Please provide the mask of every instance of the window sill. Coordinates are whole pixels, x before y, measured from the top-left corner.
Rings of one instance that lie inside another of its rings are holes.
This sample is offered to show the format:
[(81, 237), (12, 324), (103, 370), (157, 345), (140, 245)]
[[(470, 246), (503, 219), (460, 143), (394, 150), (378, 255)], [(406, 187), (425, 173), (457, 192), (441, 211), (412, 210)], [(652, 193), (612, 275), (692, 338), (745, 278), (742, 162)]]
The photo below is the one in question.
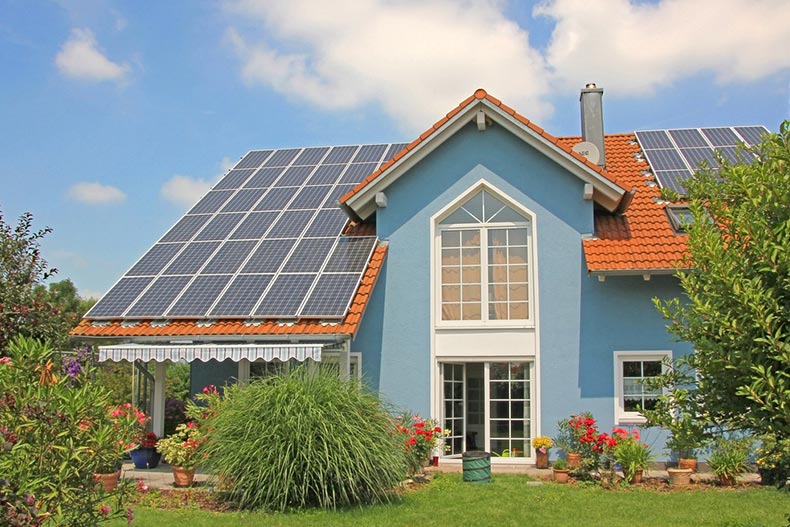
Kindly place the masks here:
[(632, 416), (620, 416), (616, 418), (616, 423), (622, 425), (644, 425), (647, 421), (645, 417), (638, 415)]
[(450, 323), (444, 322), (435, 324), (435, 330), (482, 330), (505, 329), (535, 329), (535, 325), (534, 322), (521, 322), (515, 323), (508, 321), (507, 322), (495, 323), (491, 322), (487, 323), (482, 323), (478, 322), (472, 323)]

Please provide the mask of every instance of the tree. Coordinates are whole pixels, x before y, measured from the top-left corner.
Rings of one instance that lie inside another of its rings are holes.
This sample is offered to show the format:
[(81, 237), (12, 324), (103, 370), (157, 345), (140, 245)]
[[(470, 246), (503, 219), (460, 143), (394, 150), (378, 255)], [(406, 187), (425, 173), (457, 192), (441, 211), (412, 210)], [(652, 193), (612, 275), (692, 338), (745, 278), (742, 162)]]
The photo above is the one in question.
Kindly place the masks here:
[(790, 122), (784, 122), (778, 134), (769, 134), (757, 148), (742, 152), (743, 159), (754, 161), (732, 164), (720, 159), (721, 169), (703, 171), (687, 183), (688, 199), (693, 221), (687, 225), (688, 239), (687, 271), (677, 273), (687, 298), (655, 303), (669, 323), (669, 330), (681, 339), (693, 343), (696, 352), (676, 364), (687, 373), (693, 372), (696, 380), (685, 404), (696, 415), (703, 415), (709, 423), (733, 429), (768, 435), (781, 441), (790, 440)]
[(55, 347), (69, 346), (68, 332), (91, 305), (92, 300), (82, 300), (73, 284), (69, 279), (44, 285), (45, 281), (58, 271), (50, 267), (40, 254), (40, 240), (53, 230), (48, 227), (38, 230), (33, 230), (33, 216), (30, 212), (22, 214), (15, 228), (6, 224), (0, 214), (0, 354), (4, 351), (9, 343), (16, 335), (20, 335), (47, 340)]

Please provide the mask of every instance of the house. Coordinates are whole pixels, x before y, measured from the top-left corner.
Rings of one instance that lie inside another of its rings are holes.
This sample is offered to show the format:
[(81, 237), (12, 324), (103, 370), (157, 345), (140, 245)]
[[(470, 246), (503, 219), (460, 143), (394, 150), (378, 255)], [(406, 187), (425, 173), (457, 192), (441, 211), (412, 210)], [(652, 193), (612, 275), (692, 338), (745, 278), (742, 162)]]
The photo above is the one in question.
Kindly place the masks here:
[(674, 341), (652, 301), (682, 294), (673, 272), (682, 264), (687, 239), (682, 230), (683, 210), (670, 207), (660, 197), (661, 185), (679, 189), (701, 159), (713, 159), (714, 147), (727, 155), (740, 142), (755, 143), (763, 127), (657, 131), (604, 135), (601, 89), (589, 84), (580, 94), (583, 137), (554, 137), (481, 88), (410, 143), (251, 151), (117, 282), (72, 332), (74, 336), (117, 342), (100, 348), (101, 360), (127, 360), (154, 364), (154, 431), (163, 430), (165, 361), (191, 361), (193, 391), (279, 370), (303, 361), (337, 364), (342, 375), (360, 376), (394, 405), (439, 419), (451, 433), (445, 460), (452, 463), (464, 450), (481, 449), (501, 455), (495, 462), (534, 463), (530, 437), (555, 434), (557, 420), (582, 410), (592, 411), (602, 428), (643, 422), (635, 408), (656, 398), (638, 382), (659, 372), (663, 358), (691, 352), (690, 344)]

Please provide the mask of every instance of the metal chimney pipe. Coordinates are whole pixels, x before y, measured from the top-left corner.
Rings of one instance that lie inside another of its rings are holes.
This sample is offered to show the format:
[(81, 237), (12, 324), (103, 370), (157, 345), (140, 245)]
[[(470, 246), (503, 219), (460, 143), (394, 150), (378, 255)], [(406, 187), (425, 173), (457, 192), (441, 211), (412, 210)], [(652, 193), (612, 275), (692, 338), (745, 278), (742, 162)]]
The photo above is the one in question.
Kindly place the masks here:
[(596, 83), (588, 83), (581, 91), (580, 97), (581, 115), (581, 128), (583, 140), (593, 143), (598, 149), (600, 154), (598, 165), (605, 167), (605, 156), (602, 104), (603, 88), (597, 88)]

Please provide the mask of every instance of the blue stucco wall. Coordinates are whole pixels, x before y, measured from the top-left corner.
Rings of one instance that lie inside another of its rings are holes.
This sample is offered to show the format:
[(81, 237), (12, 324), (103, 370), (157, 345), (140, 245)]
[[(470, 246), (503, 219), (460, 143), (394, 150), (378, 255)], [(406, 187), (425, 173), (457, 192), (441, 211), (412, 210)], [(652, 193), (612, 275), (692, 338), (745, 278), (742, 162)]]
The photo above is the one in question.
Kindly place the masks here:
[(387, 189), (388, 207), (377, 210), (378, 237), (389, 242), (387, 258), (352, 349), (363, 353), (363, 376), (387, 399), (400, 407), (429, 415), (430, 405), (430, 276), (431, 218), (482, 178), (535, 213), (538, 259), (538, 289), (540, 312), (541, 389), (541, 434), (554, 435), (557, 420), (574, 412), (590, 409), (599, 420), (602, 431), (612, 427), (614, 416), (614, 351), (672, 350), (677, 354), (689, 351), (688, 345), (673, 342), (651, 300), (655, 296), (666, 298), (680, 293), (674, 278), (666, 276), (645, 281), (640, 277), (610, 277), (603, 283), (587, 275), (580, 236), (593, 231), (593, 202), (583, 200), (583, 182), (496, 125), (481, 133), (471, 124), (444, 143)]

